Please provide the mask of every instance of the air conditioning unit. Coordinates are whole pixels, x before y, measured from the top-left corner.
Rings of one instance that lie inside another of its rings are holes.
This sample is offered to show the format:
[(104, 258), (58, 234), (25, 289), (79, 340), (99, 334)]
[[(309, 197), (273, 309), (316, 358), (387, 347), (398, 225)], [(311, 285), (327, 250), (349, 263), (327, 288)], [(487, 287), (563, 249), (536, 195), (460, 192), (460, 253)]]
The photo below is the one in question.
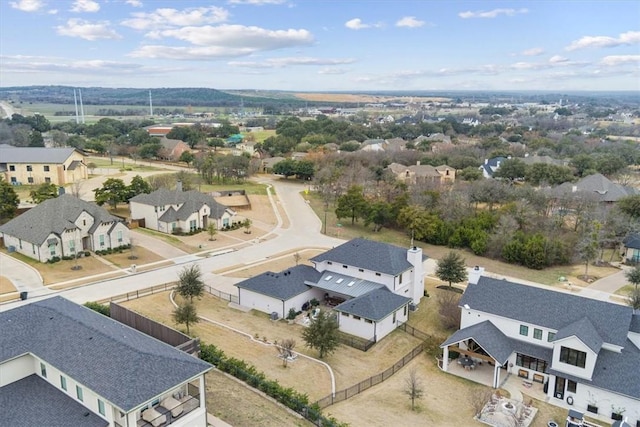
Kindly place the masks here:
[(417, 309), (417, 305), (413, 303), (410, 303), (409, 306), (409, 310), (412, 311), (416, 311)]

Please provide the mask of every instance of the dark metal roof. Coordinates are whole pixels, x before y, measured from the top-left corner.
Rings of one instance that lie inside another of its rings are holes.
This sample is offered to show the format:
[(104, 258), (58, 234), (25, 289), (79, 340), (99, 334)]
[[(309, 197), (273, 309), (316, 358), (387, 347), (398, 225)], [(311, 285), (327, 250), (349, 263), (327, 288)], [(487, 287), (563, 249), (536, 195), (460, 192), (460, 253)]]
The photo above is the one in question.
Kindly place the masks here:
[(284, 301), (309, 290), (312, 287), (304, 283), (307, 281), (317, 282), (322, 274), (309, 266), (305, 265), (300, 265), (278, 273), (268, 271), (259, 275), (235, 284), (239, 288), (248, 290)]
[(358, 297), (346, 301), (333, 308), (337, 311), (347, 313), (371, 320), (376, 321), (380, 321), (388, 316), (396, 310), (408, 304), (412, 299), (395, 294), (387, 289), (385, 286), (371, 291)]
[(407, 260), (407, 249), (385, 243), (360, 238), (356, 238), (321, 254), (311, 259), (314, 262), (330, 261), (390, 275), (397, 275), (413, 267)]
[(35, 374), (31, 375), (0, 388), (0, 408), (2, 408), (2, 418), (0, 424), (13, 427), (54, 426), (95, 427), (107, 427), (110, 423), (93, 412), (74, 399)]
[(338, 293), (352, 297), (357, 297), (369, 292), (374, 289), (384, 287), (382, 283), (377, 283), (344, 275), (329, 271), (325, 271), (317, 282), (306, 282), (311, 286), (325, 290)]
[(0, 146), (0, 162), (5, 163), (28, 163), (59, 164), (63, 163), (76, 151), (81, 154), (79, 151), (74, 148), (53, 148), (31, 147), (19, 147), (4, 145), (4, 144)]
[(101, 396), (125, 412), (130, 411), (178, 385), (197, 377), (211, 369), (209, 364), (96, 312), (60, 297), (52, 297), (0, 313), (0, 363), (27, 353), (33, 354)]

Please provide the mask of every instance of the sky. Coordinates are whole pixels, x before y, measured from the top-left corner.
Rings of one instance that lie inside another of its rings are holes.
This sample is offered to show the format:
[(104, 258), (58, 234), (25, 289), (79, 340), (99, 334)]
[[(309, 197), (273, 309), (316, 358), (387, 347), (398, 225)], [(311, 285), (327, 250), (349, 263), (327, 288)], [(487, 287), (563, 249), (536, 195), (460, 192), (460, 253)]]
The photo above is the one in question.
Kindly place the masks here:
[(539, 0), (535, 1), (373, 0), (0, 0), (0, 86), (54, 85), (146, 88), (181, 87), (302, 91), (453, 90), (640, 91), (640, 1), (634, 0)]

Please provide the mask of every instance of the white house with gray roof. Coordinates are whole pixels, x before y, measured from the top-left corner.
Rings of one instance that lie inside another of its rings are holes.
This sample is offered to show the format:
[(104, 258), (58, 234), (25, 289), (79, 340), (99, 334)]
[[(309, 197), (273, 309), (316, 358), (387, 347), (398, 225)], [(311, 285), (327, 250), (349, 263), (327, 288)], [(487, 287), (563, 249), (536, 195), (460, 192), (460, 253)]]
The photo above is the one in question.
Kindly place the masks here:
[(179, 188), (175, 190), (160, 189), (148, 194), (141, 194), (131, 198), (129, 202), (132, 220), (144, 220), (144, 227), (166, 233), (172, 233), (177, 231), (186, 233), (198, 229), (206, 229), (211, 222), (219, 229), (231, 224), (236, 213), (231, 209), (217, 202), (210, 196), (195, 190), (189, 191), (183, 191)]
[(56, 198), (47, 200), (39, 204), (0, 227), (0, 234), (3, 238), (4, 244), (10, 251), (14, 251), (42, 262), (46, 262), (55, 257), (74, 257), (78, 253), (87, 250), (93, 251), (111, 249), (130, 244), (129, 230), (122, 220), (110, 214), (103, 208), (92, 202), (87, 202), (68, 194), (63, 194)]
[(1, 413), (0, 424), (14, 427), (51, 426), (96, 427), (144, 427), (149, 426), (206, 427), (205, 374), (212, 368), (209, 364), (96, 312), (60, 297), (53, 297), (0, 313), (0, 401)]
[(85, 155), (79, 151), (73, 148), (16, 147), (0, 143), (0, 172), (6, 180), (14, 185), (34, 185), (46, 183), (50, 183), (60, 186), (83, 180), (88, 178), (88, 170), (85, 163)]
[(290, 309), (300, 311), (304, 304), (315, 298), (329, 306), (338, 313), (338, 323), (342, 331), (368, 340), (377, 341), (408, 320), (410, 304), (418, 304), (424, 293), (424, 259), (421, 248), (414, 247), (407, 249), (384, 243), (361, 239), (354, 239), (310, 259), (314, 267), (302, 265), (278, 273), (268, 272), (237, 283), (240, 304), (270, 314), (275, 312), (280, 317), (286, 317)]
[(607, 417), (612, 414), (612, 408), (621, 408), (634, 424), (640, 422), (640, 313), (634, 313), (630, 307), (540, 287), (524, 285), (474, 274), (460, 301), (461, 313), (460, 329), (448, 338), (441, 346), (443, 350), (442, 370), (448, 371), (452, 362), (449, 358), (452, 351), (493, 363), (493, 388), (499, 388), (508, 373), (522, 377), (524, 381), (538, 382), (546, 385), (544, 390), (550, 403), (569, 405), (580, 411)]

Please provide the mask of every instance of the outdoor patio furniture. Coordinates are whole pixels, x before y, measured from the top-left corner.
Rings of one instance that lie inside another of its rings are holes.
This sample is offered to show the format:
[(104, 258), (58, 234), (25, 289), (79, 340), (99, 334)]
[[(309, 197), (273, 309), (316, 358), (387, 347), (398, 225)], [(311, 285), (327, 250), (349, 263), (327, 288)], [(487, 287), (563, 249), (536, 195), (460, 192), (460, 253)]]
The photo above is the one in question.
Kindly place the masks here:
[(473, 359), (467, 357), (463, 357), (460, 362), (461, 364), (465, 369), (465, 370), (469, 370), (475, 368), (475, 363), (473, 360)]
[(161, 413), (157, 411), (153, 408), (148, 408), (142, 412), (142, 418), (146, 421), (150, 423), (155, 427), (158, 427), (163, 424), (167, 422), (166, 415), (162, 415)]
[(183, 410), (183, 408), (181, 402), (177, 400), (172, 397), (166, 397), (160, 404), (160, 405), (170, 411), (173, 417), (177, 417), (182, 414)]

